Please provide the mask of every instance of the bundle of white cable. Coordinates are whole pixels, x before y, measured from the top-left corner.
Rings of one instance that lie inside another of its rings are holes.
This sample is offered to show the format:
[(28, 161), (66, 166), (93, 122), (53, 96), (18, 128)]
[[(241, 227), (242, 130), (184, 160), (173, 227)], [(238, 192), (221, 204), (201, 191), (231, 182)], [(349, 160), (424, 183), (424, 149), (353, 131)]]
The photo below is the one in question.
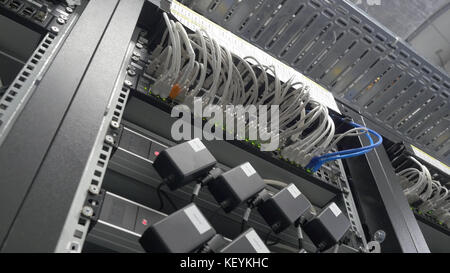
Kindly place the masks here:
[(408, 168), (397, 173), (408, 181), (404, 186), (404, 192), (407, 197), (410, 204), (420, 201), (425, 202), (430, 198), (433, 191), (433, 181), (430, 173), (428, 169), (422, 164), (414, 158), (410, 156), (410, 158), (415, 164), (419, 166), (419, 169), (413, 168)]
[[(242, 105), (246, 107), (253, 105), (279, 105), (279, 122), (281, 150), (281, 155), (287, 159), (303, 166), (307, 165), (313, 157), (321, 155), (329, 151), (339, 141), (344, 137), (365, 134), (368, 130), (360, 129), (353, 129), (341, 135), (335, 135), (335, 125), (328, 112), (328, 108), (319, 102), (312, 99), (309, 92), (309, 87), (300, 82), (289, 81), (282, 83), (273, 67), (264, 65), (251, 56), (241, 58), (220, 45), (204, 31), (200, 30), (188, 35), (180, 23), (172, 21), (164, 12), (164, 18), (167, 28), (160, 43), (152, 53), (150, 60), (151, 71), (156, 80), (152, 88), (153, 93), (164, 98), (170, 97), (180, 102), (192, 106), (194, 97), (201, 97), (204, 105), (219, 105), (223, 110), (225, 105)], [(274, 77), (270, 82), (268, 72)], [(248, 120), (244, 117), (235, 117), (240, 119)], [(269, 115), (268, 125), (271, 120)]]
[(404, 179), (401, 185), (406, 196), (410, 204), (421, 203), (417, 208), (419, 212), (424, 213), (430, 212), (433, 217), (444, 223), (450, 224), (450, 197), (449, 190), (438, 181), (433, 180), (429, 171), (427, 168), (413, 157), (409, 157), (419, 168), (410, 167), (398, 172), (398, 175), (404, 178)]

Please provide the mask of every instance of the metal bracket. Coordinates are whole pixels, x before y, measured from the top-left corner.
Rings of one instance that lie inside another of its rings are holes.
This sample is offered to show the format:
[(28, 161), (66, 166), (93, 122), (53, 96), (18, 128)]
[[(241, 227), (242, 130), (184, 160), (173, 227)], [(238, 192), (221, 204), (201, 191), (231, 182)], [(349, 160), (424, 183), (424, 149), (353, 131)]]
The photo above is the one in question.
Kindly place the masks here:
[(92, 184), (89, 188), (88, 194), (84, 203), (81, 213), (81, 218), (85, 219), (86, 220), (90, 220), (90, 225), (88, 230), (90, 231), (96, 223), (99, 217), (100, 213), (103, 203), (106, 191), (102, 189), (101, 191), (97, 186), (93, 185)]
[(115, 152), (119, 146), (121, 136), (122, 136), (123, 129), (123, 125), (121, 125), (119, 121), (112, 120), (109, 127), (105, 137), (105, 143), (111, 145), (112, 149), (111, 156), (114, 155)]

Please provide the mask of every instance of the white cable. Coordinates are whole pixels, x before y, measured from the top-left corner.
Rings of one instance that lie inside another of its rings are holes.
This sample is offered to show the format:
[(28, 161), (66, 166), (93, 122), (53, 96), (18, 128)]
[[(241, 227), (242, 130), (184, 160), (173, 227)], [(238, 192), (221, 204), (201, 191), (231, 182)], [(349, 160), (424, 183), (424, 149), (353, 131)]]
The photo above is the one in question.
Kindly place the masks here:
[(187, 52), (189, 56), (189, 61), (187, 65), (186, 66), (185, 72), (178, 81), (179, 85), (183, 88), (186, 88), (186, 81), (188, 80), (188, 76), (191, 75), (194, 68), (195, 57), (195, 53), (193, 49), (187, 34), (183, 26), (178, 22), (175, 25), (178, 31), (181, 35), (181, 37), (185, 46), (186, 46)]
[(277, 180), (269, 179), (264, 179), (264, 181), (267, 185), (271, 185), (279, 188), (284, 188), (288, 186), (288, 184)]
[[(270, 105), (278, 105), (280, 110), (279, 114), (280, 141), (289, 143), (286, 147), (282, 147), (282, 153), (295, 161), (302, 161), (302, 165), (307, 164), (312, 157), (327, 152), (345, 137), (361, 135), (368, 132), (363, 129), (352, 129), (342, 134), (335, 135), (335, 127), (333, 119), (329, 116), (328, 108), (317, 101), (312, 100), (307, 86), (300, 82), (294, 82), (292, 78), (285, 82), (281, 82), (274, 67), (261, 64), (257, 59), (252, 56), (240, 57), (231, 53), (227, 48), (222, 47), (203, 30), (198, 30), (193, 34), (188, 34), (180, 23), (169, 20), (168, 16), (164, 13), (164, 18), (167, 28), (160, 42), (153, 53), (154, 63), (160, 66), (153, 88), (156, 94), (164, 97), (169, 95), (174, 85), (178, 83), (185, 95), (181, 96), (179, 100), (188, 104), (194, 97), (201, 95), (204, 104), (217, 104), (222, 107), (229, 104), (242, 105), (247, 109), (252, 105), (259, 106), (263, 104)], [(426, 177), (430, 176), (425, 173), (418, 178), (413, 188), (414, 192), (423, 189), (420, 193), (423, 198), (432, 196), (433, 190), (431, 182), (423, 186)], [(268, 124), (272, 123), (272, 117), (268, 116)], [(268, 71), (272, 76), (269, 82)], [(308, 128), (308, 135), (303, 134)], [(312, 125), (316, 127), (311, 130)]]

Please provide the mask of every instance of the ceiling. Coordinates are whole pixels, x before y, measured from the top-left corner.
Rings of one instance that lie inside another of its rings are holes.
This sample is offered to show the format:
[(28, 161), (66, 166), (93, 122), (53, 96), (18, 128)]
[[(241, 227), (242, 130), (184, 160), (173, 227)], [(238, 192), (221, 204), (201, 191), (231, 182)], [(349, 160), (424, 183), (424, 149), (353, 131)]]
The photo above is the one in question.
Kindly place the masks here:
[(409, 42), (416, 51), (435, 65), (450, 73), (450, 0), (350, 0), (369, 15), (390, 30), (399, 37)]

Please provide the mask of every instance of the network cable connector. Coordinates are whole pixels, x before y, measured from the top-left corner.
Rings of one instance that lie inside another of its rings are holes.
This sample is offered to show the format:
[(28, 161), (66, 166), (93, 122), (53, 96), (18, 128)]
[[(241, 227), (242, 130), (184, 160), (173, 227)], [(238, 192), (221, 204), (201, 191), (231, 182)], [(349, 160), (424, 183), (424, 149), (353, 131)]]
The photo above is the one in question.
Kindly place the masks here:
[(211, 181), (207, 184), (209, 190), (217, 202), (220, 204), (224, 211), (228, 213), (244, 202), (248, 202), (257, 197), (257, 194), (264, 190), (265, 186), (263, 180), (252, 166), (252, 165), (248, 162), (219, 175), (216, 179)]
[(450, 212), (448, 212), (446, 213), (441, 215), (438, 219), (438, 221), (448, 228), (450, 228)]
[(240, 235), (219, 252), (223, 253), (270, 253), (270, 251), (267, 247), (253, 228), (250, 228), (245, 232)]
[(405, 194), (407, 198), (409, 204), (413, 207), (419, 207), (423, 205), (425, 201), (424, 202), (424, 198), (421, 195), (416, 192), (406, 192)]
[(433, 209), (432, 216), (438, 219), (445, 216), (445, 215), (450, 213), (450, 203), (447, 203)]
[(173, 213), (162, 220), (154, 224), (147, 229), (139, 240), (140, 243), (146, 252), (155, 253), (188, 253), (193, 252), (201, 247), (212, 238), (216, 233), (215, 229), (210, 224), (195, 204), (192, 203), (187, 206)]
[(153, 166), (163, 180), (171, 190), (175, 190), (191, 182), (202, 178), (208, 175), (209, 171), (214, 168), (217, 162), (214, 157), (200, 140), (197, 138), (192, 140), (169, 148), (160, 152), (153, 164)]
[(433, 196), (433, 190), (437, 190), (440, 194), (442, 186), (434, 181), (433, 180), (430, 173), (428, 169), (413, 157), (408, 158), (420, 168), (409, 167), (397, 173), (401, 177), (407, 180), (407, 183), (403, 180), (401, 184), (403, 188), (404, 193), (407, 198), (408, 202), (411, 206), (416, 208), (420, 207), (424, 207), (428, 206), (426, 202)]
[(317, 216), (313, 219), (302, 226), (303, 229), (308, 236), (318, 249), (322, 251), (330, 248), (337, 244), (344, 236), (350, 228), (350, 223), (347, 218), (335, 203), (331, 203)]
[(428, 200), (427, 200), (420, 205), (417, 208), (420, 213), (427, 213), (431, 211), (434, 211), (435, 209), (445, 205), (448, 201), (446, 198), (448, 195), (448, 191), (445, 187), (441, 185), (439, 181), (434, 181), (433, 179), (432, 183), (433, 191)]
[(286, 187), (274, 195), (258, 204), (257, 207), (258, 211), (275, 233), (279, 233), (281, 232), (297, 221), (304, 215), (311, 211), (311, 203), (298, 189), (294, 184), (291, 184)]
[(37, 12), (34, 14), (34, 18), (39, 21), (42, 22), (44, 22), (47, 18), (49, 14), (49, 10), (47, 5), (45, 4), (42, 5), (41, 4)]

